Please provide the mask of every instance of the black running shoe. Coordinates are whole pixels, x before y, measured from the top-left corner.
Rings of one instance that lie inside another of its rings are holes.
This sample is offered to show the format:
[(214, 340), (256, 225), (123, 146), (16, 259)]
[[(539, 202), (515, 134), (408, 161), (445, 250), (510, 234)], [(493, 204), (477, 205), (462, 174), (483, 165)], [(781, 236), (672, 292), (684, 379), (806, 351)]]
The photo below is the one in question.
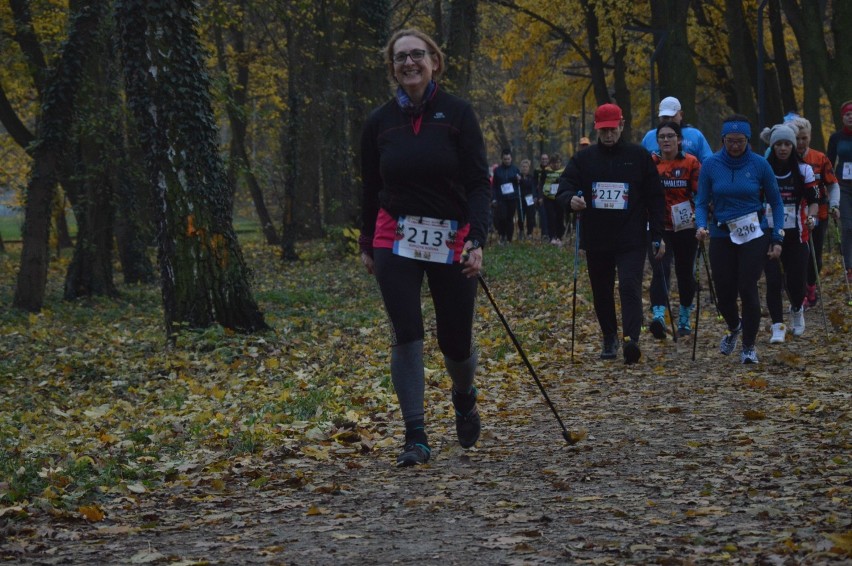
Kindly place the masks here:
[(660, 318), (654, 318), (650, 325), (650, 330), (653, 336), (658, 339), (663, 340), (665, 339), (667, 334), (666, 331), (665, 320)]
[(604, 340), (602, 350), (600, 355), (600, 359), (607, 360), (616, 359), (619, 346), (619, 340), (614, 336), (609, 337), (605, 337)]
[[(477, 391), (474, 387), (472, 391), (469, 395), (473, 395), (473, 406), (464, 413), (460, 412), (456, 407), (455, 413), (456, 419), (456, 428), (459, 444), (464, 448), (469, 448), (474, 446), (480, 436), (481, 426), (481, 421), (476, 402)], [(452, 396), (454, 407), (458, 406), (461, 396), (453, 388)]]
[(406, 467), (425, 464), (429, 461), (431, 453), (430, 449), (426, 444), (411, 442), (406, 442), (402, 453), (397, 458), (396, 463), (397, 467)]
[(641, 355), (641, 351), (637, 342), (634, 341), (628, 337), (624, 338), (623, 353), (625, 364), (633, 364), (639, 361)]

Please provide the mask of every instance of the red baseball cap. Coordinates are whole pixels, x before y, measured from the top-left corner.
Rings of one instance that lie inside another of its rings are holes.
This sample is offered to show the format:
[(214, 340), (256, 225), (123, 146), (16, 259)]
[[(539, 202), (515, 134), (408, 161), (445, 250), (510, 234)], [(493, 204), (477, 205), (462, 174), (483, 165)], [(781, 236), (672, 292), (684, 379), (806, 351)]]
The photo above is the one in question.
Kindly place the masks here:
[(621, 108), (615, 104), (608, 103), (599, 106), (596, 110), (594, 116), (595, 123), (593, 127), (597, 130), (607, 128), (615, 128), (619, 126), (623, 118), (623, 116)]

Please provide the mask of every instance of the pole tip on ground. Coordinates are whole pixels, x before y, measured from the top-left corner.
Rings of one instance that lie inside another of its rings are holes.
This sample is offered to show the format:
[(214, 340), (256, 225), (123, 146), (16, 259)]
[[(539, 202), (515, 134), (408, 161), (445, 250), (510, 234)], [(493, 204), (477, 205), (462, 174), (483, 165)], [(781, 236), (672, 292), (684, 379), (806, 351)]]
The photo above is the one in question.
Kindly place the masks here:
[(589, 435), (585, 429), (582, 429), (578, 431), (572, 431), (570, 432), (566, 430), (563, 431), (563, 436), (566, 441), (569, 445), (574, 445), (581, 441), (585, 439)]

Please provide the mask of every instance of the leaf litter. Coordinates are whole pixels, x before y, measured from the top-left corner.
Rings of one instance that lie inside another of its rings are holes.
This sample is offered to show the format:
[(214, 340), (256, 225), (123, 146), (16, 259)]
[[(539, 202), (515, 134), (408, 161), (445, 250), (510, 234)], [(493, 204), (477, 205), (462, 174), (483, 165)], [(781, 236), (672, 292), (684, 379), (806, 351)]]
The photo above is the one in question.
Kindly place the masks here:
[[(849, 355), (845, 339), (849, 324), (838, 260), (829, 256), (822, 282), (831, 313), (828, 337), (818, 307), (807, 312), (806, 335), (772, 347), (764, 331), (758, 336), (759, 365), (747, 369), (715, 352), (723, 329), (708, 303), (702, 306), (696, 362), (691, 361), (692, 339), (661, 342), (642, 336), (643, 359), (633, 367), (598, 360), (599, 339), (585, 272), (579, 278), (574, 362), (570, 358), (571, 320), (570, 251), (525, 242), (486, 251), (488, 283), (562, 418), (578, 442), (570, 447), (486, 299), (478, 299), (476, 333), (481, 352), (480, 388), (484, 430), (478, 447), (465, 452), (455, 443), (449, 385), (434, 343), (434, 320), (424, 287), (427, 333), (427, 418), (434, 459), (412, 471), (392, 467), (402, 440), (398, 410), (389, 377), (388, 329), (375, 286), (354, 258), (333, 257), (315, 242), (304, 245), (302, 263), (269, 262), (273, 249), (247, 244), (245, 253), (254, 271), (256, 295), (275, 332), (245, 337), (217, 328), (182, 333), (175, 349), (164, 348), (156, 288), (131, 288), (116, 302), (96, 298), (69, 304), (60, 300), (65, 259), (52, 263), (48, 308), (37, 316), (4, 311), (0, 335), (0, 442), (0, 558), (17, 562), (52, 563), (86, 561), (179, 564), (244, 562), (303, 564), (419, 562), (531, 564), (588, 563), (843, 563), (852, 559)], [(1, 298), (10, 302), (12, 274), (7, 270)]]

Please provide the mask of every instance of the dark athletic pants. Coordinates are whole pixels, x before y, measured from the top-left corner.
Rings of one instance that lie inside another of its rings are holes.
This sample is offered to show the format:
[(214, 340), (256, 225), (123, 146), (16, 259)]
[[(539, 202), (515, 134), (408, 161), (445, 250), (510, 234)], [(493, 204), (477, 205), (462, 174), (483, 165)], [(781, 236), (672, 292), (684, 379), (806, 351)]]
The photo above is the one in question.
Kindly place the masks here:
[(518, 233), (519, 239), (524, 231), (524, 226), (526, 223), (526, 232), (527, 236), (531, 236), (535, 227), (535, 214), (536, 212), (535, 205), (528, 206), (525, 201), (518, 203)]
[(547, 218), (547, 224), (548, 236), (552, 239), (561, 239), (565, 231), (565, 214), (561, 205), (554, 199), (545, 198), (543, 202)]
[(799, 241), (799, 229), (786, 229), (780, 260), (767, 260), (765, 266), (766, 288), (766, 303), (773, 323), (783, 323), (782, 295), (785, 287), (792, 307), (796, 309), (801, 308), (805, 295), (807, 264), (810, 258), (808, 244)]
[(734, 244), (728, 236), (711, 238), (709, 255), (719, 310), (730, 329), (735, 329), (739, 325), (740, 315), (737, 299), (739, 295), (742, 305), (742, 334), (743, 346), (748, 347), (754, 346), (760, 323), (761, 311), (758, 283), (764, 268), (770, 240), (765, 232), (763, 236), (741, 245)]
[(427, 278), (436, 314), (437, 337), (439, 348), (444, 355), (454, 361), (465, 361), (472, 353), (472, 329), (475, 299), (477, 288), (477, 278), (467, 278), (462, 273), (462, 266), (459, 262), (449, 265), (411, 259), (394, 255), (390, 249), (376, 248), (374, 252), (374, 264), (376, 277), (393, 330), (392, 345), (404, 344), (424, 338), (424, 327), (421, 309), (421, 290), (424, 274)]
[(497, 200), (496, 225), (499, 236), (505, 240), (511, 242), (513, 238), (515, 213), (517, 209), (517, 202), (514, 200)]
[(621, 306), (623, 335), (628, 336), (635, 342), (639, 341), (643, 316), (642, 301), (642, 280), (646, 252), (644, 246), (618, 253), (608, 252), (587, 252), (586, 257), (590, 283), (592, 288), (596, 315), (604, 338), (617, 335), (618, 329), (614, 293), (615, 277), (617, 271), (619, 284), (619, 295)]
[(667, 248), (662, 260), (662, 270), (659, 262), (653, 258), (656, 252), (649, 244), (649, 259), (652, 269), (652, 277), (650, 287), (650, 297), (652, 305), (667, 305), (669, 296), (666, 292), (671, 293), (670, 275), (672, 262), (674, 262), (679, 294), (680, 306), (692, 306), (695, 290), (694, 265), (698, 243), (695, 237), (696, 229), (686, 229), (679, 231), (664, 231), (663, 239)]

